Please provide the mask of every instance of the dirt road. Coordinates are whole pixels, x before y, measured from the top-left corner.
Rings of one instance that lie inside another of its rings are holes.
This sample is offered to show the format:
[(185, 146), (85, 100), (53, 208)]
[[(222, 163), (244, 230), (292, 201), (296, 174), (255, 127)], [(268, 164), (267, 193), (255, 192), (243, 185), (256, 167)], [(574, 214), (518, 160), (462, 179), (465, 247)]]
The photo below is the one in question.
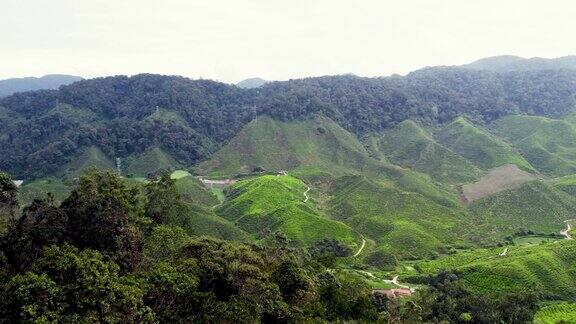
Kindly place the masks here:
[(571, 220), (565, 220), (564, 223), (565, 221), (567, 228), (561, 231), (560, 230), (560, 234), (564, 236), (568, 240), (572, 240), (573, 238), (570, 234), (571, 228), (571, 224), (568, 222), (573, 221), (573, 219), (569, 219)]
[(352, 256), (355, 257), (356, 257), (361, 253), (365, 246), (366, 242), (365, 238), (363, 236), (362, 238), (362, 242), (361, 246), (357, 252)]
[(306, 202), (310, 199), (309, 198), (307, 194), (310, 190), (310, 187), (308, 186), (307, 185), (307, 189), (304, 193), (304, 198), (305, 196), (304, 202)]

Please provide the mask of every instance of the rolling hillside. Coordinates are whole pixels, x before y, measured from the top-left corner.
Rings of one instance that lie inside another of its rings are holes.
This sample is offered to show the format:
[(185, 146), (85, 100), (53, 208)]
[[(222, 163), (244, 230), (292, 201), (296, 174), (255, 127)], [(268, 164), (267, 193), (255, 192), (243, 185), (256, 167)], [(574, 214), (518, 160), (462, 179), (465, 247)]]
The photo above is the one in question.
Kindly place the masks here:
[(574, 218), (576, 214), (576, 201), (573, 197), (543, 181), (533, 181), (523, 185), (518, 188), (501, 192), (475, 201), (469, 206), (470, 211), (474, 217), (478, 240), (484, 241), (497, 240), (523, 230), (546, 234), (559, 233), (564, 227), (563, 221)]
[(447, 208), (417, 193), (403, 192), (390, 183), (372, 181), (362, 176), (347, 176), (339, 179), (335, 182), (330, 193), (331, 198), (328, 203), (330, 214), (335, 218), (347, 223), (359, 232), (376, 241), (379, 248), (383, 248), (404, 259), (413, 259), (432, 256), (437, 253), (447, 252), (449, 245), (462, 243), (457, 234), (468, 220), (463, 210)]
[(500, 139), (484, 130), (472, 124), (465, 119), (459, 117), (452, 122), (441, 129), (437, 134), (439, 142), (467, 159), (479, 167), (486, 170), (506, 164), (514, 164), (523, 169), (529, 171), (533, 171), (532, 166), (512, 147)]
[(360, 237), (348, 226), (340, 222), (328, 218), (319, 212), (314, 201), (307, 199), (304, 193), (308, 191), (308, 187), (300, 180), (289, 176), (272, 176), (268, 175), (241, 181), (230, 188), (226, 200), (222, 206), (218, 208), (217, 213), (229, 220), (245, 231), (252, 234), (258, 239), (263, 239), (271, 233), (282, 231), (295, 245), (309, 246), (324, 238), (333, 238), (353, 248), (359, 248), (361, 241)]
[(442, 257), (436, 260), (421, 262), (417, 266), (421, 273), (434, 273), (441, 269), (454, 269), (459, 271), (465, 283), (475, 291), (480, 293), (503, 292), (520, 292), (534, 289), (543, 292), (546, 298), (553, 299), (576, 299), (576, 280), (574, 274), (574, 268), (576, 264), (576, 243), (572, 240), (563, 240), (555, 243), (524, 247), (509, 247), (505, 256), (500, 255), (504, 248), (486, 249), (460, 253), (454, 256)]
[(569, 122), (542, 117), (526, 116), (508, 116), (495, 122), (492, 127), (496, 133), (511, 142), (535, 168), (542, 172), (552, 176), (561, 176), (576, 173), (576, 130), (573, 125)]
[(437, 181), (448, 183), (461, 183), (470, 182), (478, 178), (483, 172), (468, 160), (436, 142), (432, 135), (424, 129), (412, 121), (408, 120), (402, 122), (395, 127), (388, 131), (384, 132), (378, 143), (378, 148), (383, 156), (391, 162), (429, 175)]

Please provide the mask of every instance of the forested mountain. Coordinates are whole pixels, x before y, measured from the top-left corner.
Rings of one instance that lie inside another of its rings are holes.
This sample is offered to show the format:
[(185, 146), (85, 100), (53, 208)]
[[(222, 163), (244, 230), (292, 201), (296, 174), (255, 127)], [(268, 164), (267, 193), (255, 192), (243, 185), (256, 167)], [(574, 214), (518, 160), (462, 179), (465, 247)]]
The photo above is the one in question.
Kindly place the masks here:
[(497, 73), (456, 68), (429, 68), (414, 72), (404, 77), (362, 78), (351, 76), (322, 77), (271, 83), (257, 89), (242, 89), (217, 82), (146, 74), (129, 77), (122, 76), (85, 80), (53, 90), (19, 93), (0, 100), (0, 169), (6, 170), (18, 177), (35, 177), (55, 173), (89, 147), (96, 146), (111, 159), (129, 157), (157, 147), (168, 153), (180, 163), (190, 165), (208, 157), (236, 134), (247, 123), (258, 115), (267, 115), (278, 120), (286, 121), (302, 119), (317, 115), (324, 115), (358, 136), (383, 131), (407, 119), (429, 126), (450, 122), (459, 115), (481, 125), (511, 114), (522, 114), (552, 117), (560, 117), (570, 112), (575, 102), (576, 86), (576, 71), (536, 71)]
[(0, 97), (7, 96), (17, 92), (31, 91), (45, 89), (56, 89), (62, 85), (66, 85), (83, 79), (81, 77), (66, 75), (51, 74), (39, 78), (33, 77), (5, 79), (7, 80), (0, 80)]
[(576, 69), (576, 56), (568, 56), (550, 59), (537, 57), (531, 58), (528, 59), (516, 56), (504, 55), (506, 56), (499, 56), (484, 58), (463, 66), (470, 69), (485, 70), (499, 72), (522, 71), (526, 71), (543, 70)]

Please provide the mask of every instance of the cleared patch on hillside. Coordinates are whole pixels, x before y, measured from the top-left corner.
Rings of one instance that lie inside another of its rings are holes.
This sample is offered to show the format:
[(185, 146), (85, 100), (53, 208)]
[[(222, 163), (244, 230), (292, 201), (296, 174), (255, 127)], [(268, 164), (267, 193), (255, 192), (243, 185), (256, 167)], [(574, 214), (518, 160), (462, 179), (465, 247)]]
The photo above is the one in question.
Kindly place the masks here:
[(478, 199), (489, 196), (495, 193), (519, 187), (520, 186), (525, 183), (537, 179), (534, 175), (518, 168), (518, 166), (511, 164), (507, 164), (495, 168), (491, 170), (477, 182), (462, 186), (462, 197), (465, 202), (472, 202)]

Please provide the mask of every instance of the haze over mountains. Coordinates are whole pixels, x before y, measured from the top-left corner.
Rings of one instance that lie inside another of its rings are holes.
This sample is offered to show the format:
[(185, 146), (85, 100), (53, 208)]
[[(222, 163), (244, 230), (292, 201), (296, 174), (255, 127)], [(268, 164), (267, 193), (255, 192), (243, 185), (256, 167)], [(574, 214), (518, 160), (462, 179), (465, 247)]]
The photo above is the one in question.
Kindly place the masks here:
[(484, 58), (462, 66), (464, 67), (472, 69), (486, 70), (498, 72), (523, 71), (534, 70), (545, 70), (568, 69), (576, 69), (576, 56), (567, 56), (549, 59), (536, 57), (532, 58), (524, 58), (516, 56), (506, 55), (499, 56)]
[(0, 97), (7, 96), (17, 92), (31, 91), (35, 90), (50, 89), (56, 89), (62, 85), (66, 85), (83, 79), (80, 77), (67, 75), (51, 74), (39, 78), (33, 77), (19, 78), (15, 78), (3, 80), (0, 80)]

